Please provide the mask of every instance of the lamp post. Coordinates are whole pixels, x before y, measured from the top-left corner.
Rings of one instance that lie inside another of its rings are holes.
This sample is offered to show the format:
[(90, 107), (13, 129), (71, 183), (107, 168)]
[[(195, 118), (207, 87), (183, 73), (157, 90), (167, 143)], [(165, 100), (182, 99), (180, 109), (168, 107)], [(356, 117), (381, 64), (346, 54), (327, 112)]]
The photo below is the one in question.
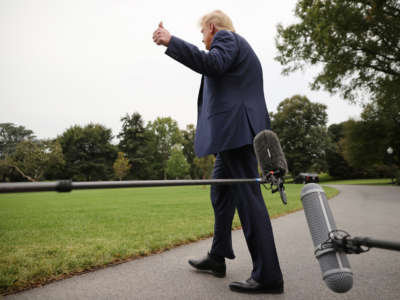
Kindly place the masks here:
[[(393, 169), (392, 164), (392, 156), (394, 151), (392, 147), (389, 146), (386, 151), (389, 156), (389, 165), (390, 163), (389, 167), (391, 168), (391, 170)], [(393, 185), (394, 183), (394, 174), (395, 173), (391, 172), (391, 181)]]

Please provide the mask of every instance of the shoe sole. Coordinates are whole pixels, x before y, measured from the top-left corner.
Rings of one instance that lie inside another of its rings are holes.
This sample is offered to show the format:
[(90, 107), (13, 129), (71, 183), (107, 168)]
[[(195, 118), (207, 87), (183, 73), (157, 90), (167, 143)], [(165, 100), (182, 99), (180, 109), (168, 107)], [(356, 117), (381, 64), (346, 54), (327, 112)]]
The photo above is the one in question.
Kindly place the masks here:
[(284, 289), (282, 288), (267, 290), (259, 290), (245, 289), (233, 286), (229, 286), (232, 291), (247, 294), (280, 294), (284, 293)]
[(220, 273), (216, 272), (213, 270), (207, 269), (205, 270), (197, 268), (196, 266), (189, 261), (189, 264), (197, 271), (201, 273), (204, 273), (214, 275), (215, 277), (222, 278), (226, 276), (226, 273)]

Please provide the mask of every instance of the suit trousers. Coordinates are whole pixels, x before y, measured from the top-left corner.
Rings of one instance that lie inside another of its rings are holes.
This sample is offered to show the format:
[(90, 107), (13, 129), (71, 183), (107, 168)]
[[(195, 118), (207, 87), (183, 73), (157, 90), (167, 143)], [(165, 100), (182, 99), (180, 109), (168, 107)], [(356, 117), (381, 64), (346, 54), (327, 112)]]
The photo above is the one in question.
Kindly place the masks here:
[[(211, 188), (211, 200), (215, 215), (214, 235), (210, 254), (233, 259), (235, 257), (232, 245), (231, 231), (233, 218), (235, 213), (235, 209), (237, 209), (244, 234), (253, 263), (253, 268), (251, 277), (258, 282), (264, 284), (271, 284), (283, 281), (282, 275), (275, 245), (272, 228), (268, 212), (258, 183), (251, 183), (249, 184), (221, 185), (213, 185)], [(252, 145), (246, 145), (246, 146), (217, 153), (212, 178), (216, 179), (231, 178), (255, 178), (259, 177), (256, 157)]]

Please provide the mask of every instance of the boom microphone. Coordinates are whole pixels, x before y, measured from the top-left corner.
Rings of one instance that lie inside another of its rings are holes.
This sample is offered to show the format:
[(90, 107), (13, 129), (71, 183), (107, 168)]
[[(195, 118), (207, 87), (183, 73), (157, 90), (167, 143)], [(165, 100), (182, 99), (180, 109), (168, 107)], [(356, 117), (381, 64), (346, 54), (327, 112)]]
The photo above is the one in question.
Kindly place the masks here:
[(281, 177), (288, 171), (287, 164), (285, 157), (280, 144), (279, 140), (277, 136), (273, 131), (269, 130), (264, 130), (259, 132), (254, 139), (254, 147), (257, 159), (262, 172), (263, 177), (267, 176), (270, 171), (279, 172)]
[(305, 185), (301, 192), (301, 198), (303, 205), (305, 214), (312, 238), (315, 249), (315, 254), (321, 269), (323, 279), (328, 287), (333, 291), (337, 293), (343, 293), (348, 291), (352, 288), (353, 282), (353, 274), (349, 262), (345, 253), (341, 250), (337, 250), (332, 243), (327, 242), (329, 237), (329, 233), (337, 229), (328, 203), (327, 198), (323, 190), (318, 184), (311, 183)]
[(287, 204), (287, 200), (283, 183), (284, 183), (284, 176), (287, 171), (287, 163), (284, 155), (278, 138), (276, 134), (270, 130), (263, 130), (256, 135), (253, 142), (254, 148), (258, 163), (260, 167), (262, 172), (262, 176), (264, 180), (271, 184), (272, 193), (279, 191), (282, 202), (286, 205)]

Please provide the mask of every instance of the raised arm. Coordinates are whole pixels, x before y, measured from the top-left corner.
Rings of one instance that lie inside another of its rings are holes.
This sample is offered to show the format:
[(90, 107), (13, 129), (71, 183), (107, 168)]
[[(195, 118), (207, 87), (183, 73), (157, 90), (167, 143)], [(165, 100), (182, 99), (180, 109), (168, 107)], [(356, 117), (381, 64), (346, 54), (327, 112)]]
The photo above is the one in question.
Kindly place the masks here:
[(169, 56), (193, 70), (204, 75), (212, 77), (222, 75), (227, 71), (234, 61), (238, 53), (238, 45), (235, 37), (232, 32), (225, 30), (221, 30), (216, 33), (213, 39), (210, 50), (209, 52), (199, 50), (196, 46), (185, 41), (175, 36), (172, 36), (169, 42), (168, 47), (165, 53)]

